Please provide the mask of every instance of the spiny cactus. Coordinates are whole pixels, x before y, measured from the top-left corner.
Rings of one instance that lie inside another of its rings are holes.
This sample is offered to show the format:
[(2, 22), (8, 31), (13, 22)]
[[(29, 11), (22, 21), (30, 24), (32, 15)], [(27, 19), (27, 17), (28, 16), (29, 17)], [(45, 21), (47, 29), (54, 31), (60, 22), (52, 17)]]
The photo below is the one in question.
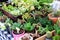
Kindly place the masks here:
[(45, 34), (48, 36), (45, 37), (50, 38), (52, 37), (52, 33), (49, 31)]

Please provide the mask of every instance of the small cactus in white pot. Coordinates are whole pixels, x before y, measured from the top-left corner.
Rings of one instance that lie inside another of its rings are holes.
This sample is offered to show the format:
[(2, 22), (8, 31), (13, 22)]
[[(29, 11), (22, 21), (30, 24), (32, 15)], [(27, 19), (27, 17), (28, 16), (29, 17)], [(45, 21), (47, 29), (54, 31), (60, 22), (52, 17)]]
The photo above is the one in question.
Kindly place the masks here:
[(52, 40), (52, 34), (49, 30), (46, 34), (46, 40)]

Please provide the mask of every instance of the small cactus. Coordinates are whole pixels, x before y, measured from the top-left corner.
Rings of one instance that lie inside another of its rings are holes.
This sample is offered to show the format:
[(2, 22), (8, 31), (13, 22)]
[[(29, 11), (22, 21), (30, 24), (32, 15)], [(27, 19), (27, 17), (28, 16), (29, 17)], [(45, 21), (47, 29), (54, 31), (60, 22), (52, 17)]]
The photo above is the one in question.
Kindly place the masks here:
[(49, 30), (46, 34), (47, 39), (48, 38), (51, 38), (52, 36), (52, 34)]

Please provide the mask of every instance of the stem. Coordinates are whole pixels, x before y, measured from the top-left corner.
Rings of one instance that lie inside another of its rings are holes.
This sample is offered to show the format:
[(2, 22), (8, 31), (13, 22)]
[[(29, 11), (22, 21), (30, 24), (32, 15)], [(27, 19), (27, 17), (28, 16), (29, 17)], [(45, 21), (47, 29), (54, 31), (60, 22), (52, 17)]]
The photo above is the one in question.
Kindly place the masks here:
[(19, 33), (20, 29), (16, 27), (17, 33)]

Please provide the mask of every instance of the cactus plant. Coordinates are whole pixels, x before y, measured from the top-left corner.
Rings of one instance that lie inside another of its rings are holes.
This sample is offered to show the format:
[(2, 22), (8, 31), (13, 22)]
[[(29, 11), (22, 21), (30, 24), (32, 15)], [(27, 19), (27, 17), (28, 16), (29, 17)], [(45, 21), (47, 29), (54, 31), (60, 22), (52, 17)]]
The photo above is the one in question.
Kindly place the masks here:
[(49, 30), (46, 34), (48, 35), (45, 37), (50, 38), (52, 37), (52, 34)]

